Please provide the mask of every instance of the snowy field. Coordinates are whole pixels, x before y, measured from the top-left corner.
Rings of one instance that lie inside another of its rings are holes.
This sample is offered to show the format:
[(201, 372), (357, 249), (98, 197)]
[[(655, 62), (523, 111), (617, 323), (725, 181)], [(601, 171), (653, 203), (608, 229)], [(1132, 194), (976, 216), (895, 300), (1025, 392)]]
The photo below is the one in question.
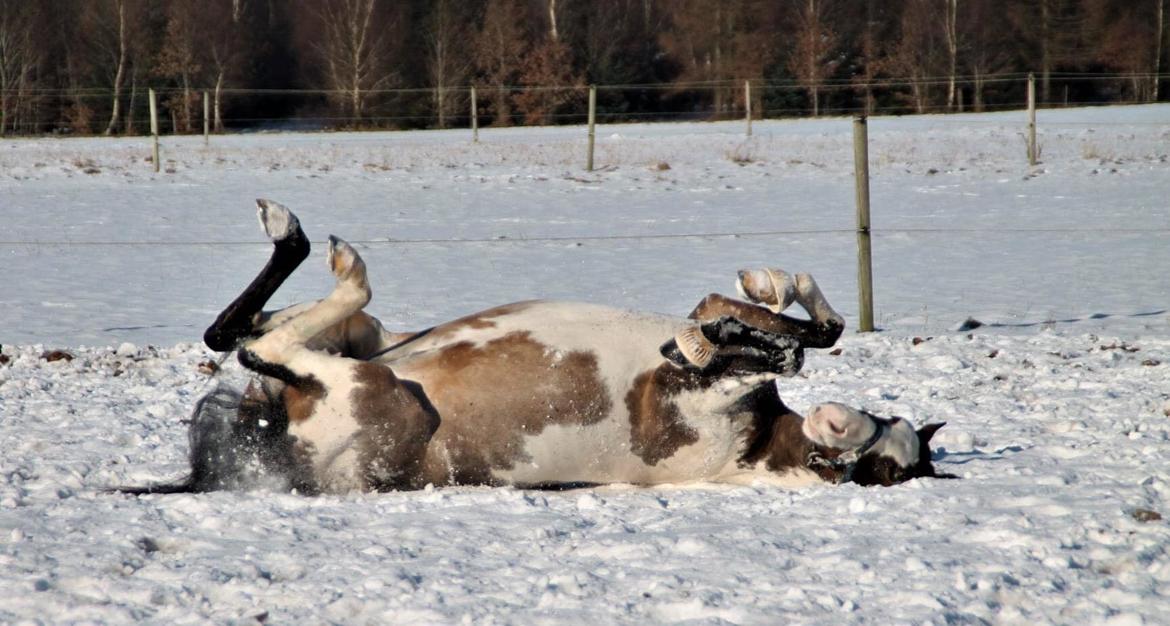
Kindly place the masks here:
[[(598, 132), (597, 172), (584, 172), (583, 128), (485, 130), (473, 145), (467, 131), (237, 136), (163, 139), (164, 173), (153, 174), (143, 139), (0, 139), (0, 343), (9, 362), (0, 366), (0, 622), (307, 623), (895, 623), (1160, 624), (1170, 615), (1170, 525), (1170, 472), (1170, 106), (1041, 111), (1042, 165), (1030, 169), (1024, 160), (1023, 113), (873, 119), (870, 124), (877, 335), (845, 334), (840, 354), (810, 353), (803, 374), (780, 382), (782, 395), (798, 412), (829, 399), (947, 425), (934, 439), (937, 468), (963, 476), (959, 481), (919, 480), (891, 488), (829, 486), (797, 490), (699, 485), (544, 492), (473, 488), (320, 498), (265, 492), (131, 498), (102, 492), (105, 487), (176, 477), (185, 471), (186, 419), (194, 402), (215, 385), (244, 379), (230, 359), (218, 381), (200, 373), (199, 363), (216, 357), (198, 343), (203, 329), (264, 263), (269, 251), (254, 219), (253, 198), (270, 197), (296, 210), (314, 243), (333, 233), (353, 242), (367, 261), (375, 297), (368, 309), (393, 328), (420, 328), (494, 304), (535, 297), (578, 299), (684, 315), (708, 291), (730, 292), (735, 269), (765, 265), (812, 272), (852, 328), (857, 320), (851, 132), (849, 120), (756, 122), (751, 140), (733, 123), (602, 126)], [(320, 296), (332, 285), (320, 247), (277, 296), (275, 306)], [(972, 332), (954, 330), (970, 316), (986, 324)], [(43, 352), (67, 350), (74, 359), (47, 362)]]

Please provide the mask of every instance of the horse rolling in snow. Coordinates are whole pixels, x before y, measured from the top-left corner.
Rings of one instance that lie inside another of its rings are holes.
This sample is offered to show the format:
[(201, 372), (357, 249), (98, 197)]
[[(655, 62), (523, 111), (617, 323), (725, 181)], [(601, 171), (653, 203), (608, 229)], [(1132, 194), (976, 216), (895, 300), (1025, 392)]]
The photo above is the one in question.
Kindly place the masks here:
[[(205, 491), (239, 486), (258, 476), (278, 477), (281, 486), (309, 493), (422, 488), (426, 485), (508, 485), (538, 487), (624, 483), (643, 485), (690, 482), (807, 484), (816, 481), (888, 485), (919, 477), (939, 476), (931, 464), (929, 440), (941, 423), (915, 429), (906, 419), (882, 418), (835, 403), (818, 405), (804, 419), (784, 405), (774, 380), (796, 374), (803, 365), (803, 349), (832, 347), (845, 326), (809, 275), (766, 270), (740, 272), (737, 289), (747, 302), (712, 293), (685, 319), (579, 303), (531, 301), (500, 306), (418, 332), (391, 333), (363, 309), (372, 296), (363, 260), (349, 244), (330, 236), (327, 259), (337, 284), (324, 299), (266, 313), (261, 308), (310, 251), (297, 217), (278, 203), (259, 199), (259, 220), (275, 247), (271, 259), (246, 290), (222, 312), (203, 338), (214, 351), (237, 350), (240, 363), (259, 375), (242, 395), (215, 391), (200, 403), (190, 430), (192, 473), (182, 482), (133, 490), (140, 492)], [(780, 313), (795, 301), (812, 317), (804, 321)]]

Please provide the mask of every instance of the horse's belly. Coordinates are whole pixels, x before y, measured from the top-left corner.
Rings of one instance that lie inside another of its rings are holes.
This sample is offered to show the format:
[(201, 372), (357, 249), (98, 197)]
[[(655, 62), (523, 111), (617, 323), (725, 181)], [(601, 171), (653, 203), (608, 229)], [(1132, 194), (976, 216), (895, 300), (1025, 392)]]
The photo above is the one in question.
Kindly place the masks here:
[(508, 484), (527, 485), (578, 483), (613, 483), (656, 484), (716, 480), (734, 467), (742, 443), (724, 419), (721, 427), (709, 428), (692, 419), (688, 424), (700, 433), (697, 441), (679, 448), (668, 457), (649, 462), (632, 449), (631, 427), (628, 418), (623, 414), (589, 426), (548, 425), (538, 434), (523, 438), (523, 456), (510, 466), (493, 468), (492, 474), (495, 481)]

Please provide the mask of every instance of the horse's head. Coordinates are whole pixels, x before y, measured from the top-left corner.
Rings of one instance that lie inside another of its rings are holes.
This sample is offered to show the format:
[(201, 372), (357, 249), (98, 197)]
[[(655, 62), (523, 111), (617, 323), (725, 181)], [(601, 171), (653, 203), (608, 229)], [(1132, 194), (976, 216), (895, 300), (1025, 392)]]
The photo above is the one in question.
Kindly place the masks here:
[(930, 439), (945, 423), (928, 424), (917, 430), (908, 420), (899, 417), (885, 418), (837, 403), (826, 403), (814, 407), (803, 422), (802, 433), (817, 446), (809, 461), (809, 467), (822, 475), (838, 482), (852, 482), (862, 485), (878, 485), (887, 486), (920, 477), (957, 478), (953, 475), (936, 473), (931, 461)]

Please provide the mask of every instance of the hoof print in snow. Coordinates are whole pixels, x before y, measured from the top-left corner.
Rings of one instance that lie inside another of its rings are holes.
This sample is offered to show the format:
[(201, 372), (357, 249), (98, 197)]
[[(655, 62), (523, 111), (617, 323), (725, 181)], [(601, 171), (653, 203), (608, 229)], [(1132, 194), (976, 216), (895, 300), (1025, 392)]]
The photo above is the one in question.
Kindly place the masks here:
[(54, 362), (63, 360), (66, 361), (72, 361), (75, 356), (68, 352), (60, 350), (52, 350), (42, 353), (41, 358), (48, 362)]
[(1155, 367), (1161, 364), (1159, 360), (1150, 358), (1145, 360), (1141, 362), (1143, 366), (1151, 367)]
[(1152, 510), (1139, 508), (1132, 511), (1132, 517), (1139, 522), (1148, 522), (1161, 521), (1163, 518), (1161, 514)]

